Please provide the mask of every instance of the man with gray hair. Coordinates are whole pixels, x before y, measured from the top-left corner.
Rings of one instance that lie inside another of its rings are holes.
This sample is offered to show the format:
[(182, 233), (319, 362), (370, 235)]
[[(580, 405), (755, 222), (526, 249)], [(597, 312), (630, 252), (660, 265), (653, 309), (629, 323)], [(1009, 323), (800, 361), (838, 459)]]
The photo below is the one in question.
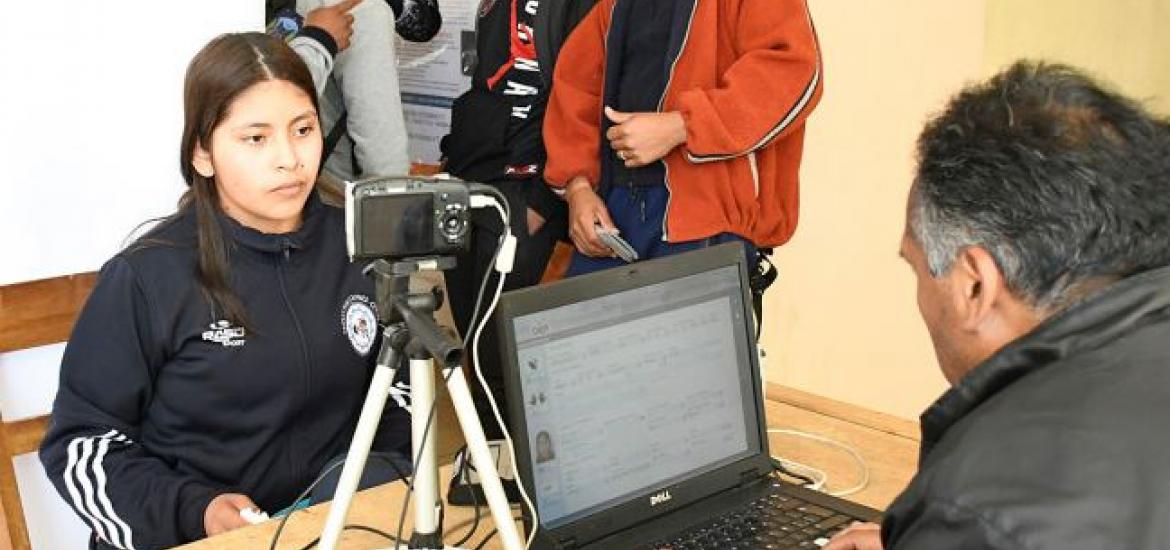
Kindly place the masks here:
[(918, 142), (918, 173), (910, 194), (901, 253), (917, 276), (917, 300), (943, 372), (952, 387), (921, 415), (922, 441), (917, 475), (887, 511), (881, 525), (856, 524), (828, 543), (827, 549), (972, 549), (1165, 548), (1170, 532), (1170, 443), (1158, 419), (1170, 419), (1170, 128), (1133, 101), (1108, 91), (1066, 66), (1020, 62), (983, 84), (964, 90), (925, 129)]

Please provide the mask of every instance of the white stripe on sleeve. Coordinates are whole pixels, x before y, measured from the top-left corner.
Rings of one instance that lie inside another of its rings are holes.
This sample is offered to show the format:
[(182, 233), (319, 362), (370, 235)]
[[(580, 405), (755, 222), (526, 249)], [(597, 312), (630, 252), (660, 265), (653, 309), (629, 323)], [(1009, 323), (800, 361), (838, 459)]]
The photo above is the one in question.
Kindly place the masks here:
[(103, 524), (97, 520), (82, 497), (74, 480), (75, 475), (80, 459), (79, 455), (81, 446), (88, 438), (74, 438), (68, 445), (68, 462), (64, 472), (63, 478), (73, 506), (77, 511), (87, 521), (98, 537), (104, 540), (108, 540)]
[(107, 478), (103, 463), (112, 442), (120, 444), (132, 444), (128, 438), (114, 429), (100, 436), (80, 437), (71, 441), (68, 448), (68, 463), (64, 476), (66, 485), (74, 506), (90, 523), (98, 537), (112, 545), (127, 550), (133, 550), (133, 533), (129, 526), (115, 512), (107, 491)]

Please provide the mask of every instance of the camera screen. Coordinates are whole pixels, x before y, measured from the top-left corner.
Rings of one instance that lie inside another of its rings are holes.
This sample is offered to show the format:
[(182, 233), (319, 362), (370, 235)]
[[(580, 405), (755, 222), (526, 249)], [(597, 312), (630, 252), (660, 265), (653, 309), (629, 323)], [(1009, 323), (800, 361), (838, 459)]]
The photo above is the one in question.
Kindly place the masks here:
[(433, 200), (430, 192), (420, 194), (402, 194), (371, 197), (361, 202), (361, 217), (363, 241), (362, 249), (382, 255), (397, 257), (430, 253), (434, 247), (434, 231)]

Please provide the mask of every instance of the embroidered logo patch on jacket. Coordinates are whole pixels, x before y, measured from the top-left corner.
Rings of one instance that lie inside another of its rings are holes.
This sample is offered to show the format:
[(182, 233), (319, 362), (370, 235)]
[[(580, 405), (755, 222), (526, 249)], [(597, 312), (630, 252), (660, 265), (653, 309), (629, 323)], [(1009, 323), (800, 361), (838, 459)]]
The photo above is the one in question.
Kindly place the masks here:
[(343, 331), (354, 349), (359, 355), (364, 356), (368, 355), (376, 338), (378, 328), (375, 304), (365, 295), (350, 295), (343, 304), (341, 318)]
[(226, 320), (218, 320), (209, 324), (209, 330), (203, 332), (201, 336), (203, 340), (210, 342), (218, 343), (225, 347), (242, 347), (245, 343), (245, 329), (242, 327), (236, 327), (232, 326), (230, 321)]

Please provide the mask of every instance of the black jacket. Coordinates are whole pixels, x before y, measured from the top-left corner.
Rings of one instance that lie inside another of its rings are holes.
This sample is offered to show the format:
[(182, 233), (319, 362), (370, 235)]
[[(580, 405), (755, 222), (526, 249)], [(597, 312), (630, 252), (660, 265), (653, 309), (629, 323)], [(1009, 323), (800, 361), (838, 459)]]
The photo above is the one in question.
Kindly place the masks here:
[[(541, 131), (554, 68), (559, 50), (573, 29), (595, 4), (596, 0), (481, 0), (476, 22), (476, 45), (470, 89), (455, 100), (451, 110), (451, 132), (440, 141), (445, 170), (464, 180), (495, 184), (507, 179), (531, 181), (522, 203), (512, 207), (522, 212), (527, 205), (546, 218), (565, 217), (565, 207), (540, 177), (546, 157)], [(518, 59), (515, 53), (528, 50), (535, 51), (535, 59)]]
[[(233, 244), (230, 256), (232, 286), (243, 303), (252, 332), (227, 323), (214, 313), (195, 282), (194, 219), (190, 213), (160, 225), (141, 242), (107, 262), (66, 346), (58, 392), (40, 455), (47, 473), (59, 492), (96, 534), (95, 548), (164, 548), (204, 537), (203, 514), (212, 497), (225, 492), (244, 493), (270, 513), (285, 508), (312, 481), (327, 461), (346, 451), (362, 403), (379, 343), (372, 310), (373, 284), (346, 257), (342, 211), (322, 205), (315, 195), (309, 200), (301, 230), (285, 235), (264, 235), (221, 216), (221, 225)], [(381, 451), (409, 448), (409, 415), (390, 401), (376, 445)]]
[(1009, 345), (967, 375), (922, 415), (922, 445), (918, 475), (888, 509), (881, 531), (887, 550), (990, 549), (1167, 549), (1170, 539), (1170, 444), (1163, 423), (1170, 419), (1170, 268), (1161, 268), (1123, 279), (1050, 320)]

